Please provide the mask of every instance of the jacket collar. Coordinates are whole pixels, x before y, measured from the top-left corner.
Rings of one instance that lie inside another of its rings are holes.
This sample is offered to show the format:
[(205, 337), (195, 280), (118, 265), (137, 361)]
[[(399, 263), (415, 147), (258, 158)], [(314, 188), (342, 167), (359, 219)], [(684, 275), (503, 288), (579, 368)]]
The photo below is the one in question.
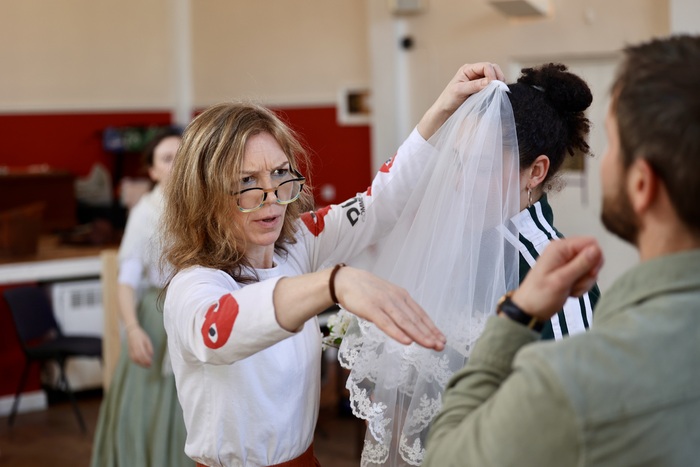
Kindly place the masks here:
[(546, 220), (550, 226), (554, 226), (553, 216), (553, 211), (548, 201), (546, 193), (544, 193), (537, 202), (536, 202), (529, 207), (516, 214), (511, 220), (516, 226), (519, 229), (531, 223), (531, 219), (536, 219), (539, 217), (537, 211), (540, 210), (542, 215)]
[(632, 268), (615, 281), (608, 291), (603, 293), (596, 309), (595, 322), (600, 322), (654, 297), (674, 293), (693, 290), (700, 290), (700, 249), (686, 251), (663, 256), (643, 262)]

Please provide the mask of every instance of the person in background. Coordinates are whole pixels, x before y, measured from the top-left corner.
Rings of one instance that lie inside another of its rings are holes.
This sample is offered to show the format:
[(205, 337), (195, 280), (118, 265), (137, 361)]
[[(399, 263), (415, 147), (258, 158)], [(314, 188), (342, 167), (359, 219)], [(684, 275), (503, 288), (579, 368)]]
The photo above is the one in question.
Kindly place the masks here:
[(176, 273), (168, 285), (164, 310), (169, 350), (188, 433), (186, 453), (203, 466), (317, 466), (312, 443), (319, 405), (321, 349), (321, 334), (316, 316), (335, 303), (376, 324), (391, 337), (404, 344), (415, 343), (438, 350), (444, 347), (444, 337), (417, 304), (403, 289), (361, 269), (343, 265), (345, 260), (375, 241), (395, 222), (416, 179), (431, 161), (421, 153), (427, 139), (467, 96), (484, 88), (492, 79), (503, 78), (500, 69), (487, 62), (462, 67), (462, 79), (438, 99), (444, 104), (411, 134), (395, 156), (381, 168), (368, 190), (342, 204), (308, 212), (313, 203), (303, 172), (310, 168), (306, 154), (295, 135), (273, 112), (255, 104), (236, 103), (215, 105), (198, 115), (185, 131), (166, 194), (166, 257)]
[(119, 251), (118, 305), (126, 336), (110, 387), (107, 391), (100, 410), (93, 446), (91, 465), (95, 467), (140, 466), (192, 466), (193, 462), (184, 453), (186, 433), (181, 408), (177, 399), (174, 377), (167, 356), (166, 334), (163, 325), (162, 302), (159, 298), (167, 276), (161, 268), (161, 252), (157, 237), (158, 225), (163, 209), (163, 190), (169, 179), (174, 159), (181, 140), (181, 131), (173, 128), (158, 133), (144, 151), (144, 160), (150, 178), (155, 184), (151, 191), (142, 196), (130, 212)]
[(627, 48), (612, 88), (612, 99), (606, 119), (608, 146), (601, 164), (603, 195), (602, 221), (608, 230), (637, 247), (642, 262), (621, 276), (601, 298), (589, 332), (554, 343), (537, 343), (541, 336), (529, 323), (543, 323), (559, 310), (569, 296), (580, 296), (591, 286), (602, 264), (602, 254), (595, 240), (587, 238), (564, 239), (550, 244), (518, 289), (505, 296), (474, 349), (464, 369), (453, 377), (445, 394), (445, 402), (429, 433), (425, 466), (509, 465), (528, 466), (596, 465), (675, 466), (696, 465), (700, 440), (700, 320), (698, 316), (700, 297), (700, 139), (700, 36), (682, 35), (656, 39)]

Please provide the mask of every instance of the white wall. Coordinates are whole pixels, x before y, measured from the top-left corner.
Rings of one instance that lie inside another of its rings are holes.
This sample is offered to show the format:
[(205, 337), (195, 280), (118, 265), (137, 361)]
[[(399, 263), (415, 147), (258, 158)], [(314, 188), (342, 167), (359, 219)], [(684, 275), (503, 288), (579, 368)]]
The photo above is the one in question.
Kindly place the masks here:
[[(371, 84), (375, 93), (376, 162), (384, 160), (459, 66), (466, 61), (490, 60), (506, 66), (512, 58), (536, 54), (571, 54), (616, 51), (624, 43), (668, 32), (668, 0), (552, 0), (553, 15), (543, 20), (511, 20), (483, 0), (425, 0), (427, 8), (424, 14), (396, 20), (384, 0), (284, 0), (164, 0), (107, 2), (91, 0), (44, 1), (4, 2), (0, 23), (0, 64), (0, 111), (87, 109), (135, 109), (172, 107), (184, 85), (174, 77), (179, 51), (170, 44), (176, 35), (173, 8), (184, 3), (189, 7), (192, 46), (191, 69), (192, 104), (201, 106), (236, 97), (254, 97), (276, 105), (334, 103), (338, 89), (346, 85)], [(399, 54), (398, 42), (402, 28), (415, 39), (415, 49)], [(698, 9), (693, 0), (673, 0), (673, 5)], [(695, 17), (682, 12), (680, 18)]]
[(0, 75), (0, 112), (140, 108), (167, 107), (170, 102), (171, 90), (170, 86), (171, 62), (166, 0), (123, 0), (116, 2), (85, 0), (46, 1), (41, 0), (3, 1), (0, 16), (0, 61), (2, 68)]
[(670, 24), (672, 33), (687, 33), (696, 34), (700, 33), (700, 2), (697, 0), (670, 0)]
[[(514, 61), (528, 57), (549, 55), (568, 56), (611, 53), (625, 45), (669, 32), (669, 8), (667, 0), (550, 0), (551, 14), (545, 18), (527, 19), (512, 19), (503, 15), (485, 0), (430, 0), (424, 13), (400, 19), (392, 16), (385, 1), (368, 0), (370, 38), (372, 87), (375, 98), (375, 107), (382, 109), (374, 123), (373, 164), (376, 169), (406, 136), (406, 129), (397, 130), (395, 124), (398, 118), (398, 110), (408, 108), (411, 113), (408, 119), (414, 125), (462, 64), (479, 61), (495, 62), (505, 69)], [(407, 55), (409, 73), (404, 77), (410, 102), (398, 105), (395, 95), (396, 81), (386, 77), (396, 77), (397, 57), (400, 53), (396, 39), (391, 43), (391, 30), (397, 21), (405, 21), (407, 32), (415, 40), (415, 47)]]
[[(338, 89), (346, 85), (367, 85), (369, 81), (369, 50), (367, 42), (367, 15), (364, 3), (353, 0), (205, 0), (122, 0), (118, 1), (82, 0), (49, 1), (41, 0), (4, 1), (0, 18), (0, 113), (106, 109), (169, 109), (183, 103), (200, 107), (224, 100), (241, 97), (252, 97), (274, 105), (298, 105), (335, 104)], [(189, 22), (192, 53), (189, 57), (171, 42), (183, 36), (182, 28)], [(191, 60), (192, 79), (182, 79), (182, 65)], [(191, 16), (183, 20), (183, 13)]]
[[(619, 50), (625, 45), (669, 33), (669, 3), (661, 0), (550, 0), (551, 14), (544, 18), (514, 19), (506, 17), (485, 0), (430, 0), (424, 13), (409, 17), (397, 18), (392, 16), (385, 5), (369, 0), (372, 80), (376, 106), (380, 108), (373, 123), (373, 165), (375, 169), (391, 154), (461, 65), (468, 62), (489, 61), (497, 63), (503, 68), (509, 82), (516, 79), (521, 66), (557, 61), (569, 64), (570, 68), (588, 80), (594, 92), (594, 103), (588, 114), (593, 123), (591, 146), (596, 157), (587, 160), (586, 176), (582, 181), (568, 175), (569, 186), (562, 191), (551, 195), (556, 225), (565, 235), (592, 235), (599, 239), (606, 257), (606, 265), (600, 276), (599, 284), (604, 291), (624, 271), (637, 262), (637, 255), (634, 249), (605, 231), (599, 219), (601, 194), (599, 175), (599, 158), (606, 146), (603, 123), (608, 100), (608, 92)], [(416, 43), (415, 48), (408, 52), (400, 51), (395, 33), (397, 23), (403, 23), (403, 27)], [(397, 126), (396, 121), (406, 120), (405, 112), (410, 112), (409, 125)], [(399, 102), (396, 89), (405, 89), (400, 95), (409, 102)], [(399, 67), (408, 67), (409, 71), (403, 79)]]
[(348, 84), (368, 84), (369, 72), (369, 56), (367, 40), (367, 17), (364, 3), (354, 0), (306, 0), (302, 1), (256, 0), (208, 0), (194, 3), (192, 9), (193, 31), (193, 55), (195, 94), (198, 105), (212, 104), (221, 100), (241, 97), (258, 99), (272, 105), (292, 105), (335, 104), (337, 89)]

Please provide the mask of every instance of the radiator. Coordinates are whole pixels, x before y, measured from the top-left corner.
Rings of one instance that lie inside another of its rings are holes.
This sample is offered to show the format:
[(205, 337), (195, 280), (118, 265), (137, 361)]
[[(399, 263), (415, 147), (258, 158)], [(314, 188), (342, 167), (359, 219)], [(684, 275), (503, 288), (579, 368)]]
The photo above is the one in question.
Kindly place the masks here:
[[(79, 281), (51, 283), (51, 295), (56, 319), (61, 329), (65, 335), (84, 335), (101, 337), (103, 335), (104, 315), (102, 303), (102, 288), (100, 279)], [(92, 358), (75, 357), (68, 360), (66, 367), (66, 375), (73, 390), (80, 390), (98, 388), (102, 386), (102, 370), (100, 359)], [(48, 376), (48, 383), (55, 385), (58, 375), (56, 371), (51, 371)]]

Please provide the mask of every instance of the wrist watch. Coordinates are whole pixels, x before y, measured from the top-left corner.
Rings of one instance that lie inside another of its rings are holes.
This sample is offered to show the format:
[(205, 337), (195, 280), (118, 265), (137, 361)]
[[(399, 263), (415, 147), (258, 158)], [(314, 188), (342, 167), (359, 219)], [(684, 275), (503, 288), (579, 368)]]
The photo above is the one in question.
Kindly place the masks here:
[(542, 332), (545, 323), (528, 314), (514, 303), (512, 302), (511, 297), (514, 291), (509, 291), (500, 299), (497, 305), (497, 314), (503, 314), (510, 319), (527, 327), (537, 332)]

